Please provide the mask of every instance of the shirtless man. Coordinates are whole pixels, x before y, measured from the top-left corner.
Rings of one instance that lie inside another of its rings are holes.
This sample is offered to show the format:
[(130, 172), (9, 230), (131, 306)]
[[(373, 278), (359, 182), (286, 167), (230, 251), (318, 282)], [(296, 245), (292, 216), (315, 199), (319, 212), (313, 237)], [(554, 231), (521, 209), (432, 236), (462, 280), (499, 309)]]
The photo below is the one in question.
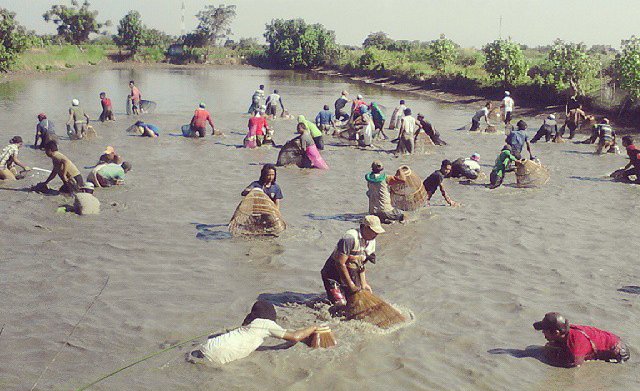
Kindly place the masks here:
[(129, 81), (130, 92), (130, 96), (133, 114), (139, 115), (140, 113), (140, 109), (141, 93), (139, 89), (135, 85), (134, 80)]

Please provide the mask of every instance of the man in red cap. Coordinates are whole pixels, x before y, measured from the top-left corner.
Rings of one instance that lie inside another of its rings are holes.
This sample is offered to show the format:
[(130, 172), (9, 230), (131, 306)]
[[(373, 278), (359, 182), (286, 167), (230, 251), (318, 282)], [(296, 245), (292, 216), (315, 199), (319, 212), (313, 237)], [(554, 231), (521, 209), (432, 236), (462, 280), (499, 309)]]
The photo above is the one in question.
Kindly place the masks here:
[(628, 349), (619, 337), (612, 333), (593, 327), (570, 324), (564, 316), (556, 312), (548, 312), (542, 320), (533, 324), (534, 329), (542, 331), (548, 342), (547, 346), (552, 348), (551, 353), (553, 359), (559, 364), (566, 367), (578, 367), (586, 360), (602, 360), (621, 363), (628, 360), (630, 356)]

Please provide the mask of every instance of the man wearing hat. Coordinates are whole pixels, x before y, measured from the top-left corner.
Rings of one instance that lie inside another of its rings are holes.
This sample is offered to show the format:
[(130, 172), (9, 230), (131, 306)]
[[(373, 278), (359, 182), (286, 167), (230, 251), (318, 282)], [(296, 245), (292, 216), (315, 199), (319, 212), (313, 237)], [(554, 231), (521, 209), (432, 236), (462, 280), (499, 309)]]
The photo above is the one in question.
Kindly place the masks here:
[(389, 186), (398, 183), (405, 182), (400, 170), (396, 176), (389, 176), (383, 172), (384, 168), (380, 161), (374, 161), (371, 166), (371, 172), (365, 175), (368, 188), (367, 195), (369, 199), (369, 214), (374, 215), (379, 217), (382, 223), (388, 224), (394, 221), (398, 221), (402, 222), (404, 219), (404, 214), (398, 209), (393, 207), (391, 203), (391, 199), (389, 190)]
[(549, 352), (552, 358), (560, 365), (567, 367), (578, 367), (586, 360), (602, 360), (621, 363), (628, 360), (630, 356), (628, 349), (622, 340), (613, 333), (593, 327), (570, 324), (568, 320), (561, 314), (557, 312), (548, 312), (543, 319), (533, 324), (534, 329), (543, 332), (545, 338), (549, 341), (546, 347), (551, 348)]
[(72, 99), (72, 107), (69, 108), (69, 118), (67, 122), (67, 134), (71, 137), (77, 139), (81, 139), (85, 135), (89, 121), (89, 117), (81, 107), (78, 99)]
[(208, 121), (212, 129), (212, 135), (215, 135), (215, 127), (213, 121), (209, 112), (205, 108), (206, 106), (204, 102), (201, 102), (198, 107), (195, 111), (190, 124), (191, 131), (194, 136), (197, 134), (200, 137), (205, 137), (206, 133), (206, 127)]
[(370, 262), (375, 263), (376, 258), (375, 254), (376, 246), (375, 238), (380, 234), (385, 232), (378, 217), (373, 215), (367, 215), (362, 220), (358, 229), (349, 229), (338, 242), (333, 252), (326, 262), (321, 271), (322, 280), (329, 300), (334, 304), (344, 303), (344, 297), (363, 289), (371, 291), (371, 288), (367, 282), (365, 272), (365, 263)]
[(542, 125), (539, 129), (534, 137), (531, 141), (531, 143), (535, 143), (539, 140), (544, 136), (546, 142), (549, 142), (553, 136), (558, 134), (558, 129), (556, 120), (555, 115), (551, 114), (544, 120)]

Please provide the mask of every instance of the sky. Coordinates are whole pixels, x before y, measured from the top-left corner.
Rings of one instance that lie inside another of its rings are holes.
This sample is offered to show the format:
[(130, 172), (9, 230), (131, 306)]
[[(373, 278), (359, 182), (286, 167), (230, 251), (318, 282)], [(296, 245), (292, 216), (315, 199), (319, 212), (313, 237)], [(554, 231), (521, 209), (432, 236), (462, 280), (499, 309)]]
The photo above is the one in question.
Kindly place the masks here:
[[(619, 47), (620, 41), (634, 34), (640, 35), (640, 1), (636, 0), (449, 0), (370, 0), (356, 1), (334, 0), (231, 0), (224, 2), (205, 0), (185, 0), (185, 22), (187, 33), (198, 25), (194, 15), (206, 5), (236, 4), (237, 16), (232, 25), (232, 39), (256, 37), (263, 41), (264, 26), (274, 18), (303, 18), (309, 23), (320, 23), (336, 33), (338, 44), (360, 45), (370, 32), (384, 31), (393, 39), (430, 41), (443, 33), (449, 38), (465, 47), (479, 47), (501, 36), (530, 46), (549, 45), (557, 38), (573, 42), (583, 42), (588, 45), (603, 44)], [(177, 36), (181, 31), (181, 0), (91, 0), (91, 7), (99, 12), (99, 20), (112, 20), (111, 33), (115, 32), (116, 23), (130, 10), (138, 10), (147, 26)], [(0, 6), (15, 12), (20, 23), (39, 33), (55, 33), (55, 24), (43, 22), (42, 14), (54, 4), (69, 4), (71, 0), (0, 0)], [(502, 30), (499, 24), (502, 16)]]

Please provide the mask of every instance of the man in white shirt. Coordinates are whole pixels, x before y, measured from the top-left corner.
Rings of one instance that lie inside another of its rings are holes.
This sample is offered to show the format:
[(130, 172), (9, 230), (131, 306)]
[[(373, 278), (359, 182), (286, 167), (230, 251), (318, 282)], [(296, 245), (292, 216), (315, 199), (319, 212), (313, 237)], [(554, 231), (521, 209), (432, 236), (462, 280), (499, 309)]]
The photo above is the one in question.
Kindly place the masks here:
[(218, 364), (225, 364), (248, 356), (260, 346), (268, 336), (295, 342), (299, 342), (307, 338), (317, 331), (317, 326), (312, 326), (294, 331), (288, 331), (276, 323), (276, 312), (273, 304), (260, 300), (255, 302), (250, 312), (245, 318), (241, 327), (220, 335), (212, 336), (197, 350), (192, 351), (187, 357), (187, 361), (194, 363), (206, 360)]
[(510, 125), (510, 124), (512, 117), (512, 113), (514, 109), (515, 103), (513, 99), (511, 98), (510, 93), (509, 91), (505, 91), (505, 96), (502, 101), (501, 105), (501, 109), (502, 107), (504, 111), (504, 122), (506, 126)]
[(488, 116), (492, 108), (492, 103), (487, 101), (486, 106), (476, 112), (472, 118), (472, 125), (469, 131), (477, 131), (479, 127), (481, 118), (484, 118), (488, 126), (490, 124)]
[(415, 141), (416, 119), (412, 116), (412, 112), (410, 108), (404, 109), (404, 116), (401, 121), (398, 139), (398, 145), (395, 154), (412, 154), (414, 151)]
[(277, 105), (279, 104), (283, 112), (285, 111), (281, 96), (278, 94), (278, 90), (274, 90), (273, 93), (268, 96), (266, 102), (266, 114), (270, 117), (275, 118), (277, 114)]

